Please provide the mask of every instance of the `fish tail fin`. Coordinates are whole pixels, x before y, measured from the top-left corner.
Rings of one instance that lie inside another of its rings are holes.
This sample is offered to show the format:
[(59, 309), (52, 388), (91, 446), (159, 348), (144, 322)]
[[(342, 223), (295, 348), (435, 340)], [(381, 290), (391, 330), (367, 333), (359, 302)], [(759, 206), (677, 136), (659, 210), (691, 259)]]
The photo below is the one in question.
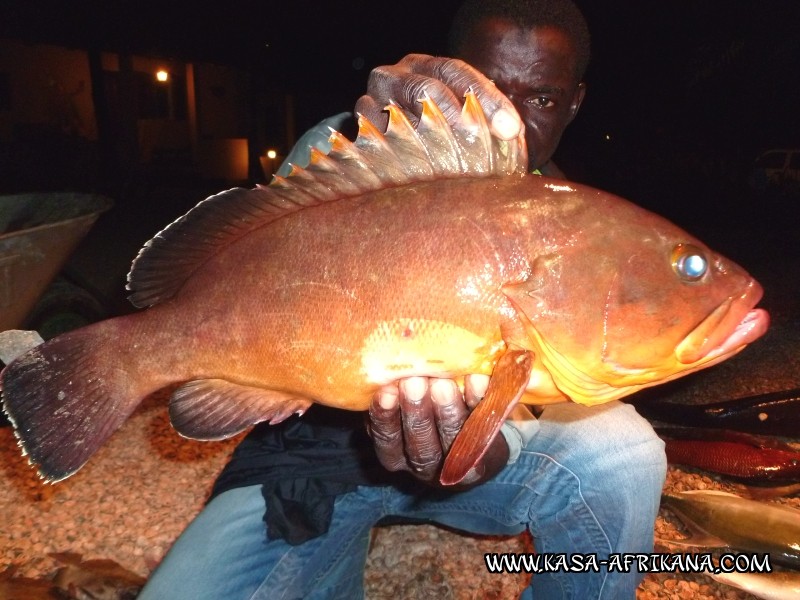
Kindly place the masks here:
[(5, 412), (14, 426), (18, 442), (43, 479), (51, 483), (62, 480), (79, 470), (130, 414), (144, 396), (133, 372), (119, 367), (120, 357), (108, 343), (124, 337), (113, 319), (69, 332), (31, 349), (9, 364), (0, 374), (0, 388)]

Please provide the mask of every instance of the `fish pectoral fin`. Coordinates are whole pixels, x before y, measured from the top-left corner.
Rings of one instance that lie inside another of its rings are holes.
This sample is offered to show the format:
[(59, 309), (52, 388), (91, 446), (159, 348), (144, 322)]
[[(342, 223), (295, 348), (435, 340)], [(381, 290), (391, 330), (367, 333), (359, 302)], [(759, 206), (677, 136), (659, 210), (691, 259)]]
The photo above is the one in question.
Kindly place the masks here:
[(522, 396), (528, 384), (533, 362), (533, 354), (526, 350), (508, 350), (499, 359), (493, 371), (485, 396), (469, 416), (453, 443), (444, 464), (440, 478), (441, 485), (453, 485), (459, 483), (483, 456), (509, 414)]
[(208, 441), (227, 439), (260, 422), (268, 421), (274, 425), (296, 413), (301, 414), (313, 403), (309, 399), (284, 392), (239, 384), (220, 379), (203, 379), (189, 382), (176, 389), (170, 401), (169, 408), (170, 419), (173, 426), (181, 435), (193, 439)]

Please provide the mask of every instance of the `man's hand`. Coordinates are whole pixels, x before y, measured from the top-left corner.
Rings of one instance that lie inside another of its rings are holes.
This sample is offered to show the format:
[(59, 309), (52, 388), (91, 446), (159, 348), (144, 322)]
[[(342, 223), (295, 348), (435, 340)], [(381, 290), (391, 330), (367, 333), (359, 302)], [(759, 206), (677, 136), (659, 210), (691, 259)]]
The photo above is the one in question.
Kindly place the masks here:
[(418, 54), (410, 54), (395, 65), (376, 67), (369, 75), (367, 94), (358, 100), (355, 108), (356, 112), (362, 114), (382, 130), (387, 127), (388, 117), (384, 109), (392, 100), (402, 109), (413, 125), (418, 123), (422, 107), (419, 101), (426, 94), (435, 101), (449, 123), (455, 123), (461, 111), (464, 96), (470, 88), (476, 95), (487, 117), (492, 134), (501, 139), (508, 140), (516, 138), (524, 126), (512, 103), (495, 86), (492, 82), (475, 69), (461, 60)]
[[(390, 471), (408, 471), (421, 480), (436, 486), (446, 454), (472, 408), (478, 403), (485, 393), (489, 378), (480, 374), (466, 377), (464, 396), (452, 380), (414, 377), (401, 380), (399, 384), (384, 386), (374, 397), (369, 410), (370, 430), (380, 462)], [(509, 459), (508, 447), (503, 436), (498, 435), (481, 461), (462, 482), (459, 487), (475, 485), (493, 476), (503, 468)]]

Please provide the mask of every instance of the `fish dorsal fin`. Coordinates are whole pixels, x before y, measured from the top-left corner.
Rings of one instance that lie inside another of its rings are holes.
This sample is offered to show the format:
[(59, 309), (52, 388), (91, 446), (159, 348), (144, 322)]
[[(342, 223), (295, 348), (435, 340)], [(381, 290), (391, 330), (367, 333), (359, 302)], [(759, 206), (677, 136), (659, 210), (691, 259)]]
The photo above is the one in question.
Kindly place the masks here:
[(491, 135), (484, 112), (473, 93), (468, 91), (460, 117), (454, 125), (449, 124), (434, 101), (427, 97), (422, 99), (423, 113), (418, 126), (414, 128), (400, 108), (393, 104), (388, 105), (389, 125), (383, 134), (365, 117), (359, 115), (359, 133), (354, 143), (332, 129), (330, 140), (332, 147), (328, 155), (312, 147), (309, 166), (305, 169), (295, 166), (287, 177), (275, 177), (269, 185), (252, 189), (234, 188), (209, 197), (160, 232), (143, 247), (135, 259), (128, 277), (129, 300), (137, 307), (152, 306), (172, 297), (199, 266), (224, 247), (251, 232), (284, 216), (305, 208), (382, 189), (422, 181), (451, 177), (523, 174), (528, 166), (523, 133), (512, 141), (503, 141)]

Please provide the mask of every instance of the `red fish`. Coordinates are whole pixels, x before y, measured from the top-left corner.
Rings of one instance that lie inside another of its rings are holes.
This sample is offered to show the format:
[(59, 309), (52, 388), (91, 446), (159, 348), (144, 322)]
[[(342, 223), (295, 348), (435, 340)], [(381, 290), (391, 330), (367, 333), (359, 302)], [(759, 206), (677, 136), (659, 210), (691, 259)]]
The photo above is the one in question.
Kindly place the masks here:
[(198, 439), (224, 439), (260, 421), (278, 421), (317, 402), (349, 410), (365, 410), (379, 386), (412, 375), (458, 378), (471, 372), (493, 375), (488, 391), (454, 443), (440, 479), (445, 485), (458, 482), (482, 453), (515, 403), (543, 404), (571, 400), (592, 406), (723, 361), (760, 336), (767, 328), (767, 313), (755, 307), (763, 290), (745, 271), (669, 222), (618, 197), (577, 184), (526, 174), (524, 142), (506, 143), (491, 137), (478, 101), (469, 95), (460, 121), (451, 127), (430, 99), (417, 130), (392, 106), (385, 136), (363, 119), (355, 144), (333, 132), (331, 154), (312, 153), (312, 164), (264, 188), (231, 190), (209, 198), (153, 238), (137, 256), (128, 279), (133, 303), (148, 309), (65, 334), (21, 356), (0, 374), (5, 408), (27, 453), (47, 480), (60, 480), (81, 467), (149, 392), (179, 383), (169, 405), (173, 425), (181, 434)]
[(800, 481), (800, 452), (770, 448), (759, 448), (749, 444), (729, 441), (683, 440), (665, 440), (668, 462), (699, 468), (746, 481), (785, 482)]

